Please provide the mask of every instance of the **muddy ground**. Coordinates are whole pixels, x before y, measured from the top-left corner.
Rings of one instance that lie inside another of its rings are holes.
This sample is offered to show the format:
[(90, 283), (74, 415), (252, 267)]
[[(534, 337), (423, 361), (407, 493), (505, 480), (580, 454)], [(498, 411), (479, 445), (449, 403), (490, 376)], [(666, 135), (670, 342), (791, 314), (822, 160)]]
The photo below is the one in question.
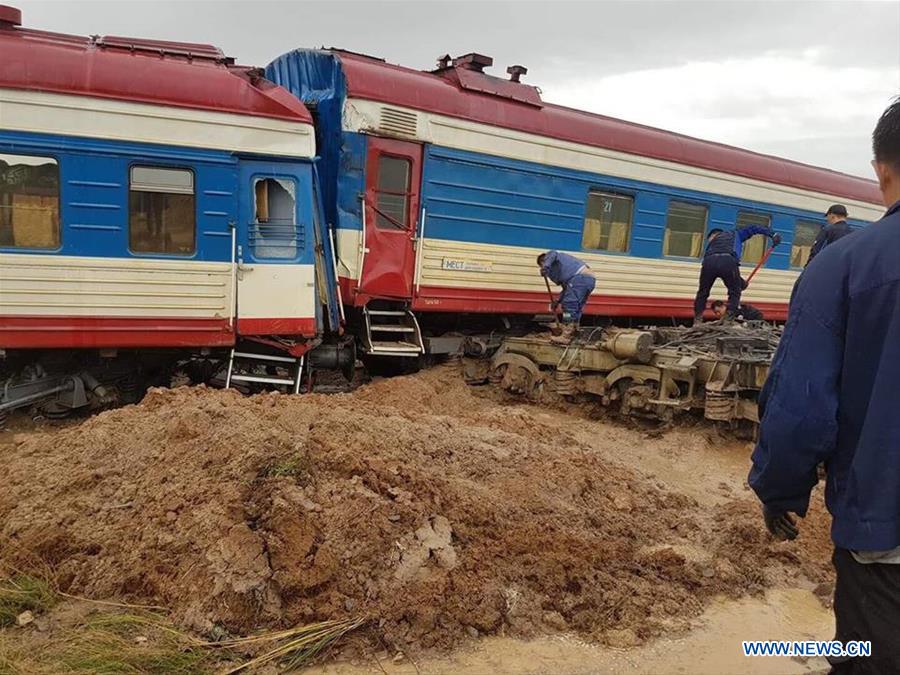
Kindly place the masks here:
[(427, 658), (482, 638), (543, 639), (563, 635), (600, 648), (645, 650), (661, 638), (684, 636), (723, 601), (765, 603), (783, 588), (830, 598), (828, 519), (818, 497), (798, 542), (776, 543), (764, 532), (757, 504), (745, 483), (750, 447), (703, 424), (659, 434), (599, 417), (588, 405), (563, 409), (524, 404), (483, 388), (467, 387), (453, 368), (445, 366), (411, 377), (377, 381), (348, 394), (244, 397), (234, 392), (191, 388), (152, 391), (141, 404), (103, 413), (67, 427), (41, 426), (0, 435), (5, 490), (0, 491), (0, 568), (44, 571), (61, 590), (78, 595), (164, 606), (181, 626), (205, 635), (238, 634), (332, 618), (368, 617), (368, 626), (333, 656), (350, 660), (380, 654)]

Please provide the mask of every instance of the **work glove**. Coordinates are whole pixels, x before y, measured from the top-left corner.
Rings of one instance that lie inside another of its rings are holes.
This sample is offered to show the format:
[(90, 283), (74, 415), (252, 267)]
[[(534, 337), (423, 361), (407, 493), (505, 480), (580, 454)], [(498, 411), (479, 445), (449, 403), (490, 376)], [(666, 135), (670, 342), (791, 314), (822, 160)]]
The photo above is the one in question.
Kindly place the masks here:
[(746, 279), (742, 278), (741, 277), (741, 281), (742, 289), (745, 290), (748, 288), (749, 283)]
[(781, 235), (779, 233), (775, 233), (772, 237), (772, 240), (773, 246), (777, 246), (781, 243), (782, 239)]
[(763, 508), (763, 515), (766, 526), (770, 533), (780, 540), (794, 540), (798, 536), (799, 532), (795, 519), (789, 512), (785, 511), (776, 510), (764, 505)]

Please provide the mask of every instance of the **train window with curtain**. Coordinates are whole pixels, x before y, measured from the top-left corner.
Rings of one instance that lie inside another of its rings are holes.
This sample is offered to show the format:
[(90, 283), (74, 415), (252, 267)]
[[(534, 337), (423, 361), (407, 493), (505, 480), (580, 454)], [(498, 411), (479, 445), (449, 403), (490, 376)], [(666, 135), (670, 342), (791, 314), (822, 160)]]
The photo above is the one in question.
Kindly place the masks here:
[[(755, 235), (744, 242), (742, 251), (741, 262), (756, 265), (762, 258), (765, 251), (768, 240), (764, 235)], [(747, 212), (739, 212), (736, 223), (736, 229), (740, 230), (746, 227), (753, 225), (765, 227), (770, 227), (770, 218), (765, 215)]]
[(196, 226), (194, 176), (192, 170), (149, 166), (133, 166), (131, 170), (129, 197), (129, 245), (132, 252), (178, 255), (192, 255), (196, 249)]
[(794, 235), (791, 252), (790, 266), (796, 268), (803, 268), (807, 262), (815, 239), (819, 232), (821, 227), (819, 223), (808, 221), (796, 220)]
[(663, 245), (663, 254), (669, 256), (690, 257), (699, 258), (703, 250), (703, 241), (706, 228), (707, 210), (706, 206), (676, 201), (670, 201)]
[(59, 191), (59, 166), (55, 159), (47, 157), (7, 154), (0, 153), (0, 243), (1, 247), (56, 249), (60, 244)]
[(633, 198), (629, 196), (597, 191), (590, 191), (588, 196), (583, 231), (582, 248), (614, 252), (628, 252), (633, 213)]
[(261, 258), (294, 258), (297, 253), (299, 235), (296, 220), (296, 184), (292, 179), (268, 177), (255, 179), (254, 186), (255, 212), (255, 222), (251, 225), (250, 240), (254, 255)]
[(409, 220), (408, 207), (409, 201), (411, 172), (411, 163), (409, 159), (401, 158), (382, 154), (379, 158), (375, 208), (376, 214), (376, 228), (390, 230), (408, 230)]

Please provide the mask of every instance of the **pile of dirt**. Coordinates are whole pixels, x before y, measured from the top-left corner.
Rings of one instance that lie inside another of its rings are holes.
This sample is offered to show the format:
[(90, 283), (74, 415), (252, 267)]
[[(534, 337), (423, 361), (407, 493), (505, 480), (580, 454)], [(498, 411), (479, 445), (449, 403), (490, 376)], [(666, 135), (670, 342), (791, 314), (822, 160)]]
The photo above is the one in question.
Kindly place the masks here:
[[(802, 543), (774, 544), (760, 528), (758, 510), (746, 495), (729, 505), (727, 515), (703, 512), (694, 498), (670, 491), (623, 465), (642, 435), (624, 428), (615, 437), (623, 464), (606, 461), (562, 424), (542, 422), (527, 405), (507, 404), (481, 397), (449, 369), (436, 369), (416, 376), (379, 381), (348, 394), (289, 397), (275, 394), (244, 397), (234, 392), (191, 388), (151, 391), (141, 404), (99, 414), (78, 426), (51, 433), (20, 435), (2, 451), (6, 477), (0, 500), (0, 566), (50, 565), (62, 590), (96, 598), (113, 597), (166, 606), (180, 623), (206, 633), (218, 626), (237, 633), (316, 620), (364, 615), (372, 619), (373, 638), (399, 649), (449, 646), (467, 636), (502, 633), (522, 636), (569, 630), (602, 642), (627, 645), (685, 626), (713, 596), (756, 593), (788, 574), (827, 581), (824, 564), (802, 551)], [(809, 538), (822, 538), (824, 517), (814, 513)]]

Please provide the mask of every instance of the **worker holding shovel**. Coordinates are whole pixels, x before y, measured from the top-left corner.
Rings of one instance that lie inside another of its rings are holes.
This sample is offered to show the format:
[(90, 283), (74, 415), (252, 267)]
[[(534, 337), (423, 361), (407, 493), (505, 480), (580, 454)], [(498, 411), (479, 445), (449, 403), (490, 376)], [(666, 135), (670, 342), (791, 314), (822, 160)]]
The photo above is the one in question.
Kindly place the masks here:
[(747, 283), (742, 278), (740, 272), (740, 260), (743, 243), (752, 236), (760, 234), (771, 238), (773, 247), (780, 243), (782, 237), (769, 228), (756, 225), (751, 225), (739, 229), (725, 231), (719, 228), (711, 229), (707, 236), (707, 245), (701, 267), (698, 290), (694, 301), (694, 325), (702, 324), (702, 317), (712, 286), (717, 279), (721, 279), (728, 290), (728, 305), (726, 317), (732, 318), (737, 315), (741, 295)]
[[(551, 308), (559, 315), (561, 309), (563, 325), (559, 335), (551, 336), (551, 341), (558, 344), (569, 344), (577, 330), (585, 306), (591, 293), (595, 289), (596, 280), (585, 263), (571, 255), (558, 251), (552, 250), (538, 255), (537, 262), (551, 298)], [(557, 299), (553, 300), (549, 285), (549, 280), (562, 287), (562, 291)]]

